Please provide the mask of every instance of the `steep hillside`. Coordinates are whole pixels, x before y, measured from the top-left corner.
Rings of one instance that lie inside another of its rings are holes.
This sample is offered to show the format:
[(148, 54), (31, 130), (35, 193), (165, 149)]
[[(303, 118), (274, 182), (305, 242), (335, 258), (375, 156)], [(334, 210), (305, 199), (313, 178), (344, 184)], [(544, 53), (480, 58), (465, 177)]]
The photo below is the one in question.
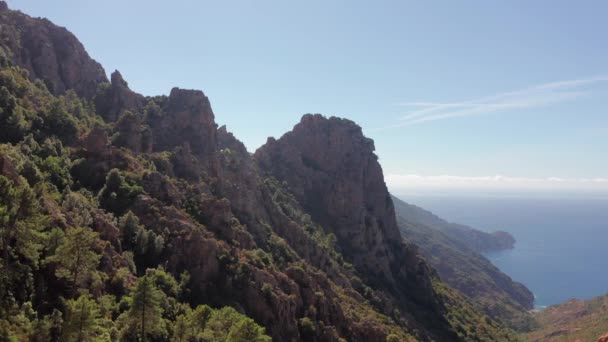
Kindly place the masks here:
[(410, 205), (393, 196), (399, 226), (403, 236), (420, 247), (420, 251), (437, 271), (443, 281), (458, 290), (473, 302), (477, 308), (490, 316), (500, 320), (519, 330), (529, 330), (534, 327), (534, 322), (527, 312), (533, 308), (533, 294), (522, 284), (512, 281), (510, 277), (503, 273), (488, 260), (474, 250), (460, 239), (453, 239), (452, 234), (448, 235), (443, 227), (448, 223), (429, 212), (415, 206)]
[(570, 341), (593, 342), (599, 341), (601, 336), (605, 335), (604, 339), (608, 341), (608, 295), (607, 295), (584, 301), (573, 299), (567, 302), (561, 304), (550, 306), (533, 314), (539, 323), (539, 328), (527, 335), (527, 341)]
[(306, 341), (513, 340), (512, 332), (477, 311), (461, 295), (441, 282), (412, 245), (402, 242), (391, 202), (371, 141), (363, 136), (359, 127), (347, 120), (307, 115), (291, 132), (256, 151), (255, 159), (225, 127), (218, 128), (209, 100), (201, 91), (173, 88), (168, 96), (145, 97), (131, 90), (118, 71), (107, 81), (105, 73), (69, 32), (43, 19), (34, 19), (8, 9), (1, 3), (0, 28), (5, 37), (0, 56), (0, 231), (1, 240), (0, 331), (3, 339), (52, 341), (57, 340), (167, 340), (266, 341), (270, 336), (277, 341)]

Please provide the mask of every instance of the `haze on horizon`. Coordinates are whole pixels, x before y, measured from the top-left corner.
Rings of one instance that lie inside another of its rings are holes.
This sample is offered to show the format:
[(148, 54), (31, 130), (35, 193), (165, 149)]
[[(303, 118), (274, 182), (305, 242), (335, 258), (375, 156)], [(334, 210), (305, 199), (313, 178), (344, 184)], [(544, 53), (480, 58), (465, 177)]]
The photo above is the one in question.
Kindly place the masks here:
[(390, 190), (509, 191), (608, 193), (608, 138), (608, 118), (605, 114), (608, 101), (608, 51), (604, 43), (607, 24), (608, 3), (597, 1), (555, 1), (488, 3), (469, 1), (456, 3), (383, 1), (382, 5), (360, 1), (287, 3), (279, 1), (186, 2), (112, 1), (99, 2), (64, 0), (49, 2), (34, 0), (9, 0), (9, 6), (35, 16), (44, 16), (66, 27), (81, 39), (90, 55), (102, 64), (108, 73), (118, 68), (133, 89), (146, 95), (166, 94), (173, 87), (202, 89), (210, 98), (219, 124), (225, 124), (253, 151), (270, 136), (280, 136), (294, 125), (305, 112), (347, 117), (362, 126), (366, 135), (374, 139)]

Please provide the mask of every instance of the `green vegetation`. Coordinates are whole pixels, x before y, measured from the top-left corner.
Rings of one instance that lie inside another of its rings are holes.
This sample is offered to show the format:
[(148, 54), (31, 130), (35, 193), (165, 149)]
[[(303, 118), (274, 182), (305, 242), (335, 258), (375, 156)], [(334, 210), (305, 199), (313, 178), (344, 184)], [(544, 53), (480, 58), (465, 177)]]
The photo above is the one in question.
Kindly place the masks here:
[(95, 252), (94, 245), (98, 238), (98, 234), (87, 228), (76, 227), (67, 229), (65, 236), (62, 241), (56, 249), (55, 254), (49, 257), (47, 261), (56, 264), (56, 276), (67, 280), (74, 286), (79, 287), (84, 287), (87, 281), (91, 278), (91, 274), (97, 269), (101, 255)]
[(88, 341), (102, 336), (107, 340), (109, 336), (103, 336), (106, 332), (101, 324), (100, 313), (98, 305), (95, 301), (89, 298), (85, 295), (82, 295), (76, 299), (71, 299), (66, 302), (66, 316), (62, 329), (62, 339), (68, 341)]
[(189, 302), (188, 274), (183, 272), (180, 283), (158, 266), (158, 257), (164, 251), (166, 232), (154, 232), (141, 224), (138, 217), (129, 209), (143, 189), (138, 183), (141, 176), (128, 172), (126, 168), (109, 170), (101, 189), (86, 188), (81, 180), (88, 174), (72, 173), (74, 165), (82, 162), (81, 151), (75, 144), (81, 135), (102, 124), (91, 105), (71, 92), (59, 97), (52, 96), (42, 83), (29, 81), (25, 72), (3, 60), (0, 74), (0, 156), (3, 167), (0, 177), (0, 341), (138, 341), (270, 341), (263, 328), (246, 316), (230, 308), (217, 309)]
[(458, 336), (460, 340), (467, 341), (477, 340), (500, 341), (515, 341), (520, 339), (514, 331), (504, 327), (499, 321), (490, 318), (480, 313), (458, 292), (439, 281), (434, 281), (433, 286), (437, 294), (441, 297), (449, 312), (447, 316), (449, 322)]

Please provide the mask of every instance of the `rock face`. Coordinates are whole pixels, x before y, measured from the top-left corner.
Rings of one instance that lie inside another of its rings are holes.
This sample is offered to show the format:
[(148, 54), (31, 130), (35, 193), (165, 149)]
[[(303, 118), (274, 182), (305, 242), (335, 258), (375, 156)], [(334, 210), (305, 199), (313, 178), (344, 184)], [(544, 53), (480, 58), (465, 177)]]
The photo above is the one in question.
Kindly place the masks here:
[(163, 116), (148, 119), (153, 132), (154, 138), (154, 151), (170, 150), (187, 144), (193, 155), (197, 157), (213, 174), (217, 173), (217, 162), (215, 156), (217, 141), (216, 133), (217, 129), (214, 119), (214, 115), (209, 101), (202, 91), (173, 88), (163, 108)]
[(141, 111), (145, 104), (145, 98), (141, 95), (132, 91), (128, 86), (128, 84), (123, 78), (119, 71), (115, 70), (111, 76), (111, 84), (102, 89), (95, 99), (95, 103), (97, 111), (106, 121), (114, 122), (118, 120), (121, 114), (126, 110), (133, 112)]
[(401, 240), (396, 224), (392, 202), (385, 187), (381, 169), (374, 154), (373, 142), (362, 135), (360, 128), (351, 122), (335, 118), (327, 119), (319, 115), (305, 115), (292, 132), (286, 134), (278, 140), (269, 139), (267, 143), (256, 152), (255, 156), (262, 168), (281, 181), (286, 181), (292, 191), (305, 207), (313, 214), (320, 224), (334, 232), (340, 241), (344, 241), (342, 248), (347, 255), (351, 255), (356, 264), (372, 272), (381, 279), (394, 280), (394, 275), (388, 263), (378, 263), (378, 255), (391, 256), (389, 249), (390, 244)]
[(264, 202), (261, 186), (259, 182), (257, 166), (249, 153), (243, 143), (236, 139), (232, 133), (228, 132), (224, 125), (217, 130), (218, 148), (217, 152), (221, 173), (219, 179), (219, 191), (221, 195), (229, 199), (233, 210), (242, 222), (248, 225), (249, 229), (259, 240), (263, 238), (259, 222), (263, 221), (267, 222), (271, 221), (270, 215), (266, 212), (264, 207), (260, 204)]
[(152, 151), (152, 146), (153, 142), (151, 133), (149, 127), (144, 126), (140, 116), (127, 110), (120, 118), (115, 127), (116, 134), (113, 140), (113, 144), (120, 147), (125, 147), (137, 153), (148, 153)]
[(32, 79), (42, 79), (53, 94), (61, 94), (72, 88), (78, 95), (91, 100), (96, 93), (98, 85), (107, 81), (104, 69), (90, 57), (82, 45), (74, 35), (64, 28), (55, 25), (46, 19), (32, 18), (16, 11), (9, 11), (3, 0), (0, 4), (0, 44), (9, 54), (10, 59), (16, 64), (28, 70)]
[[(428, 311), (440, 310), (430, 284), (431, 271), (412, 246), (402, 241), (397, 224), (392, 201), (385, 185), (382, 170), (375, 154), (373, 141), (363, 136), (361, 128), (351, 121), (333, 117), (328, 119), (320, 115), (306, 114), (293, 130), (277, 140), (270, 138), (266, 144), (256, 151), (255, 158), (262, 169), (280, 181), (286, 182), (290, 190), (316, 221), (336, 235), (339, 247), (347, 259), (352, 262), (363, 275), (366, 281), (374, 287), (391, 293), (401, 304), (401, 308), (409, 309), (416, 316), (416, 306), (424, 306)], [(427, 322), (440, 326), (445, 322)]]
[(110, 152), (108, 136), (105, 130), (99, 127), (95, 127), (90, 131), (84, 139), (83, 146), (90, 154), (94, 155), (107, 156)]

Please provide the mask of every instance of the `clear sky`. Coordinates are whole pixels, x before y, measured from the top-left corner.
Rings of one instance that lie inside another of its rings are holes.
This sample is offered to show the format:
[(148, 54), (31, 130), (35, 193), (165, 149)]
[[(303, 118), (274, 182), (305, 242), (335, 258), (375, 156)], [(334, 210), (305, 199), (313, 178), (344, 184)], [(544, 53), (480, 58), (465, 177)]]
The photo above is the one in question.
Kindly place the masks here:
[(219, 125), (225, 124), (253, 151), (270, 136), (278, 137), (298, 122), (302, 114), (310, 112), (350, 118), (362, 126), (366, 135), (373, 138), (390, 188), (411, 187), (562, 189), (608, 190), (608, 1), (303, 1), (160, 1), (8, 0), (9, 6), (35, 16), (44, 16), (74, 33), (109, 73), (118, 68), (133, 89), (146, 95), (167, 94), (173, 86), (201, 89), (209, 96)]

